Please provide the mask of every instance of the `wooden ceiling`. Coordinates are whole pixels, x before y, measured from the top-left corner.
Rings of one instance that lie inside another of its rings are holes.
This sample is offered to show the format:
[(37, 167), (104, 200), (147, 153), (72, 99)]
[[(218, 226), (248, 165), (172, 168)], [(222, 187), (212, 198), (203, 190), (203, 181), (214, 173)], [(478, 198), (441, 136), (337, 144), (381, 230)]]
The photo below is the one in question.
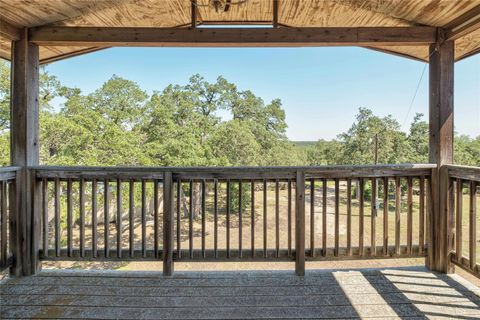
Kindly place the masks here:
[[(192, 25), (192, 6), (190, 0), (0, 0), (0, 19), (3, 23), (0, 31), (0, 57), (9, 59), (11, 43), (6, 34), (6, 26), (10, 25), (15, 28), (46, 26), (91, 27), (183, 27)], [(463, 18), (471, 16), (477, 28), (480, 14), (480, 0), (278, 0), (277, 20), (280, 28), (297, 27), (393, 27), (426, 26), (451, 28)], [(196, 0), (199, 4), (196, 14), (197, 24), (268, 24), (272, 22), (274, 14), (273, 0), (250, 0), (240, 5), (232, 5), (228, 12), (217, 12), (212, 7), (204, 6), (210, 0)], [(41, 62), (45, 63), (101, 49), (94, 46), (41, 46), (40, 51)], [(458, 60), (480, 51), (480, 29), (476, 29), (467, 32), (455, 40), (455, 58)], [(415, 46), (395, 45), (375, 45), (368, 48), (401, 55), (420, 60), (428, 61), (428, 47), (424, 45)]]

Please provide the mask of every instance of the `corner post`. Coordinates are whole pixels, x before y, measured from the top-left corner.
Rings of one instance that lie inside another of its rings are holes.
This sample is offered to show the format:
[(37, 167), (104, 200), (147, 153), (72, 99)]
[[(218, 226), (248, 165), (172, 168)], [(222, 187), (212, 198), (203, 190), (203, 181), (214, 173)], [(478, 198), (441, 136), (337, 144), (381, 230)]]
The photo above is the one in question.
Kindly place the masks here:
[(174, 268), (173, 255), (173, 185), (172, 172), (165, 172), (163, 182), (163, 250), (163, 276), (172, 276)]
[(296, 187), (295, 216), (295, 272), (297, 276), (305, 276), (305, 172), (299, 170), (296, 174)]
[(443, 29), (438, 29), (437, 43), (430, 46), (429, 80), (429, 162), (437, 164), (437, 168), (433, 170), (431, 188), (431, 211), (429, 216), (431, 227), (431, 232), (429, 241), (428, 256), (426, 262), (428, 268), (439, 272), (450, 273), (455, 270), (450, 260), (450, 254), (453, 250), (454, 240), (454, 219), (453, 214), (449, 208), (449, 192), (451, 188), (448, 177), (448, 173), (444, 165), (453, 163), (454, 113), (454, 41), (445, 41), (445, 33)]
[(15, 212), (15, 217), (12, 230), (12, 251), (14, 255), (14, 264), (10, 272), (16, 276), (27, 276), (38, 272), (41, 268), (39, 257), (40, 234), (41, 226), (40, 215), (34, 213), (39, 210), (38, 201), (39, 193), (35, 191), (37, 184), (33, 171), (29, 167), (39, 165), (39, 50), (38, 46), (29, 42), (28, 29), (24, 28), (20, 33), (20, 38), (12, 42), (11, 83), (11, 161), (12, 165), (21, 167), (17, 180)]

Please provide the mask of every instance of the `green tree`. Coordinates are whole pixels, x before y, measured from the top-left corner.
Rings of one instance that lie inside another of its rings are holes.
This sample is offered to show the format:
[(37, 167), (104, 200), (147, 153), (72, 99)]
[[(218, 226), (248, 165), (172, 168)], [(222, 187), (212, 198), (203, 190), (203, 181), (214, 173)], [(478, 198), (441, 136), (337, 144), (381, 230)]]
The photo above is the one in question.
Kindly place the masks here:
[(386, 164), (393, 163), (402, 163), (408, 161), (409, 147), (406, 134), (400, 130), (400, 124), (390, 115), (383, 117), (375, 116), (372, 111), (366, 108), (360, 108), (355, 121), (348, 131), (339, 135), (338, 139), (343, 145), (339, 159), (339, 163), (348, 164), (373, 164), (375, 155), (375, 135), (378, 135), (378, 163), (382, 163)]

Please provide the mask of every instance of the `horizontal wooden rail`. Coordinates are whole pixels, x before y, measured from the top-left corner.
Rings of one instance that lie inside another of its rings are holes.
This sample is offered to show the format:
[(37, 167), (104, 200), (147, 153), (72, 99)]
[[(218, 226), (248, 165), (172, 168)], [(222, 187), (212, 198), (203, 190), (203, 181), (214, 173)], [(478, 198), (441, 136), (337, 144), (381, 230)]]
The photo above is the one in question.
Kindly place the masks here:
[(171, 167), (145, 168), (110, 167), (32, 167), (41, 186), (43, 233), (42, 259), (53, 260), (153, 260), (164, 259), (164, 269), (168, 275), (173, 271), (173, 261), (244, 260), (296, 260), (297, 275), (303, 273), (305, 261), (425, 256), (427, 248), (426, 228), (427, 206), (431, 173), (435, 165), (380, 165), (376, 166), (276, 167), (175, 168)]
[(15, 187), (16, 176), (19, 170), (19, 167), (1, 167), (0, 170), (0, 272), (11, 266), (13, 262), (11, 237), (15, 236), (11, 232), (10, 228), (11, 220), (14, 219), (14, 207), (16, 196), (16, 185)]
[(455, 245), (451, 254), (450, 259), (454, 264), (475, 275), (480, 278), (480, 265), (478, 262), (478, 250), (480, 249), (477, 243), (479, 238), (477, 234), (480, 217), (477, 215), (478, 199), (478, 189), (480, 185), (480, 168), (452, 165), (444, 166), (446, 175), (448, 176), (449, 189), (448, 204), (448, 215), (453, 218), (455, 227), (454, 232)]
[(435, 27), (422, 26), (400, 27), (353, 27), (343, 28), (339, 27), (329, 28), (226, 28), (131, 28), (85, 27), (71, 27), (45, 26), (29, 29), (29, 41), (41, 46), (93, 46), (97, 47), (126, 46), (156, 46), (219, 47), (276, 47), (327, 46), (382, 45), (426, 45), (435, 43), (437, 31)]

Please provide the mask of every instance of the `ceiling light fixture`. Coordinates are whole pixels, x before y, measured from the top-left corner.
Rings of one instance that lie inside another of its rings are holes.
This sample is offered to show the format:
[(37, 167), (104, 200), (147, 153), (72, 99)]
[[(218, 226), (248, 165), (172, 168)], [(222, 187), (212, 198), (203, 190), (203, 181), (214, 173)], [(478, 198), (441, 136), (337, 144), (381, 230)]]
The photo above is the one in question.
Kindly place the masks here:
[(236, 5), (240, 5), (245, 3), (249, 0), (239, 0), (235, 1), (229, 0), (208, 0), (208, 4), (200, 4), (196, 1), (191, 0), (194, 5), (198, 7), (209, 7), (214, 8), (217, 13), (220, 12), (225, 12), (229, 11), (230, 7)]

